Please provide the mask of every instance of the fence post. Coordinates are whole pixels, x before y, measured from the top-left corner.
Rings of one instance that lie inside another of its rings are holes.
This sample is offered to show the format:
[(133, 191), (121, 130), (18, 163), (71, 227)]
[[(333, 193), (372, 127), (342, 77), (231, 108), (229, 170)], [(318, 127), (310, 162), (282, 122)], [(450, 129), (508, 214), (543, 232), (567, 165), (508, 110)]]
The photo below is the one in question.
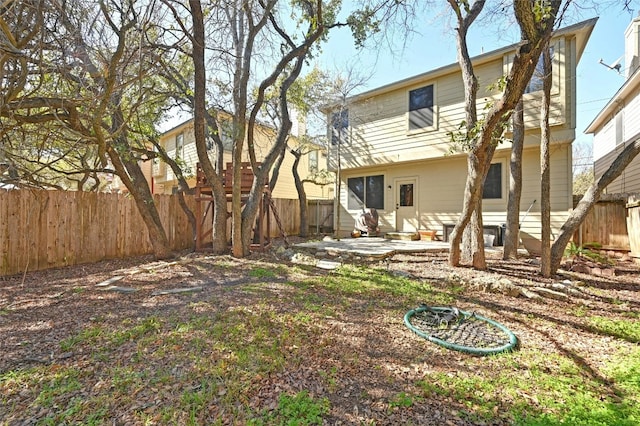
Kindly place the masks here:
[(627, 227), (630, 246), (631, 256), (634, 257), (640, 258), (640, 196), (630, 195), (627, 200), (626, 207), (627, 219)]

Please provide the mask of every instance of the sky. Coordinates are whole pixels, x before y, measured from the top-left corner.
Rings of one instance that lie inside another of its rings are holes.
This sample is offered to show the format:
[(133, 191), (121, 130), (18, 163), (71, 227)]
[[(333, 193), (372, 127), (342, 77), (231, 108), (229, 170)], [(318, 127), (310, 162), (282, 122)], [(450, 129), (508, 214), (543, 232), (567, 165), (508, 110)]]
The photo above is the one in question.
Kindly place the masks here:
[[(335, 73), (339, 73), (350, 67), (357, 69), (362, 76), (367, 78), (366, 84), (356, 90), (353, 95), (456, 62), (456, 42), (449, 16), (442, 13), (421, 17), (417, 22), (423, 23), (403, 46), (398, 41), (392, 50), (383, 42), (376, 49), (355, 50), (350, 31), (346, 28), (334, 30), (330, 33), (327, 43), (323, 45), (322, 51), (309, 66), (319, 65), (323, 69)], [(601, 58), (606, 64), (613, 64), (624, 55), (624, 32), (631, 20), (638, 15), (638, 11), (623, 11), (622, 0), (617, 8), (614, 1), (601, 10), (585, 9), (577, 16), (573, 13), (570, 24), (599, 17), (577, 68), (577, 115), (576, 138), (574, 142), (574, 160), (580, 161), (575, 155), (590, 155), (593, 135), (583, 133), (589, 124), (624, 83), (623, 76), (599, 63)], [(472, 27), (468, 40), (471, 57), (515, 43), (519, 40), (519, 32), (514, 25), (508, 31), (478, 20)], [(165, 131), (188, 118), (186, 113), (176, 113), (175, 117), (159, 126), (161, 131)], [(584, 146), (587, 153), (576, 153), (575, 146)], [(350, 0), (346, 0), (344, 10), (348, 9)], [(587, 158), (584, 165), (590, 165), (591, 159)], [(640, 6), (640, 1), (632, 4)]]
[[(363, 75), (369, 76), (366, 86), (358, 90), (355, 94), (422, 73), (457, 61), (455, 37), (447, 16), (436, 16), (424, 19), (425, 24), (423, 28), (418, 28), (405, 47), (399, 46), (392, 52), (384, 46), (377, 51), (367, 50), (358, 53), (352, 44), (350, 32), (346, 28), (332, 33), (319, 58), (320, 66), (335, 72), (354, 63)], [(579, 17), (572, 17), (572, 23), (598, 17), (596, 25), (577, 68), (577, 116), (576, 139), (574, 144), (585, 144), (590, 150), (592, 141), (592, 135), (583, 134), (585, 129), (622, 85), (625, 81), (623, 76), (599, 63), (601, 58), (606, 64), (612, 64), (624, 54), (624, 31), (637, 12), (632, 15), (620, 7), (607, 8), (598, 12), (591, 10), (584, 10)], [(511, 31), (497, 31), (489, 26), (479, 22), (477, 28), (472, 27), (468, 40), (471, 57), (517, 42), (519, 38), (519, 34), (514, 26)]]

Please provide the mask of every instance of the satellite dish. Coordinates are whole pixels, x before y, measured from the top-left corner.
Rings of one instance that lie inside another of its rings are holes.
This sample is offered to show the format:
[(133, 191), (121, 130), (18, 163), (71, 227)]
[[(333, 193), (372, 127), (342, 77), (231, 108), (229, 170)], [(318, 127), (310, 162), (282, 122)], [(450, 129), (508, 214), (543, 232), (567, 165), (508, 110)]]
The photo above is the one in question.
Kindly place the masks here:
[(622, 60), (622, 55), (621, 57), (611, 64), (607, 64), (602, 58), (599, 61), (599, 63), (612, 70), (614, 70), (619, 74), (621, 74), (621, 65), (620, 61)]

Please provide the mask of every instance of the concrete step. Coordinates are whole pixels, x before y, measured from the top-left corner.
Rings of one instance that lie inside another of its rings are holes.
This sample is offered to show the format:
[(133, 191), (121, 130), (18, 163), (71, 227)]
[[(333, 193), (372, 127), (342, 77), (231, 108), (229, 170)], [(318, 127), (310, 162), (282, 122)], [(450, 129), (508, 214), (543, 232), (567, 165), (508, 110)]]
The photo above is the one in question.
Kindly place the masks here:
[(420, 239), (420, 237), (419, 233), (415, 232), (389, 232), (385, 234), (385, 238), (387, 239), (396, 240), (411, 241), (415, 241)]

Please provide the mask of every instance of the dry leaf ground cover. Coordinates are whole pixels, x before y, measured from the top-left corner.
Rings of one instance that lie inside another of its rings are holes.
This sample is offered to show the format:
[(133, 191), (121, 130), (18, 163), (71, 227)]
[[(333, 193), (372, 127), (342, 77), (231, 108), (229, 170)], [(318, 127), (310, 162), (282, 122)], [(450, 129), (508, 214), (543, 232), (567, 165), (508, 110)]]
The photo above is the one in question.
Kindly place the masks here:
[[(509, 263), (493, 259), (488, 272), (448, 268), (445, 254), (397, 255), (385, 261), (358, 260), (332, 271), (292, 263), (274, 253), (259, 253), (245, 259), (187, 253), (173, 264), (144, 258), (107, 262), (0, 278), (0, 425), (107, 424), (111, 425), (182, 424), (294, 425), (303, 424), (421, 425), (514, 424), (631, 425), (640, 424), (640, 301), (637, 264), (617, 264), (617, 277), (593, 279), (576, 274), (561, 279), (582, 280), (580, 294), (565, 300), (532, 300), (485, 292), (467, 284), (479, 275), (489, 280), (507, 277), (521, 287), (545, 284), (528, 258)], [(405, 312), (423, 302), (434, 305), (455, 305), (504, 323), (519, 337), (519, 348), (511, 353), (482, 357), (446, 350), (411, 333), (402, 323)], [(111, 290), (96, 285), (115, 276), (123, 276)], [(184, 292), (159, 294), (164, 289)]]

